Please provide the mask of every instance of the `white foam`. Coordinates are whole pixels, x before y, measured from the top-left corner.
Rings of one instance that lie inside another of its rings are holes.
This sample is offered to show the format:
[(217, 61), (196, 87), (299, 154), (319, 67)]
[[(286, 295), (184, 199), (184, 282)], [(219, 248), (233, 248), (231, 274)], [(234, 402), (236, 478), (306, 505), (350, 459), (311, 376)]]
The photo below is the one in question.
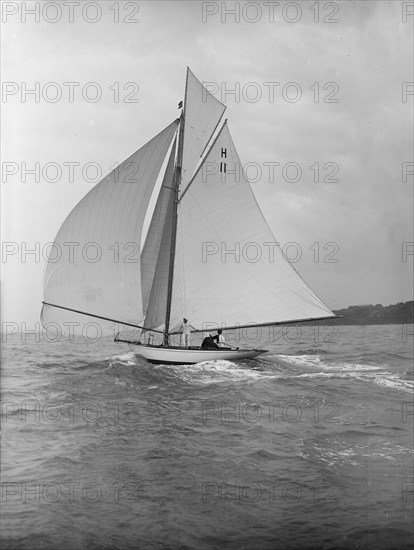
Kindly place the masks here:
[(413, 394), (414, 388), (414, 381), (408, 380), (402, 380), (397, 375), (389, 374), (385, 375), (387, 376), (380, 376), (375, 378), (374, 381), (377, 385), (390, 388), (403, 390)]
[(332, 370), (347, 371), (356, 372), (373, 371), (377, 371), (384, 367), (382, 367), (371, 365), (356, 363), (341, 362), (339, 363), (325, 364), (321, 364), (322, 368)]
[(397, 374), (393, 374), (386, 370), (388, 365), (381, 366), (369, 364), (345, 361), (331, 363), (324, 361), (317, 355), (275, 355), (280, 359), (296, 366), (301, 367), (317, 368), (317, 371), (294, 375), (297, 378), (354, 378), (365, 382), (369, 381), (381, 386), (409, 392), (414, 392), (414, 382), (410, 380), (402, 380)]
[(116, 362), (119, 363), (123, 364), (126, 366), (132, 366), (136, 364), (134, 360), (135, 354), (132, 352), (127, 352), (127, 353), (120, 355), (115, 355), (111, 357), (107, 357), (106, 360), (107, 360), (112, 364)]
[(297, 375), (296, 378), (307, 378), (311, 379), (324, 378), (332, 378), (353, 379), (360, 380), (364, 382), (371, 382), (376, 384), (376, 385), (393, 389), (405, 391), (411, 393), (414, 391), (414, 381), (402, 380), (397, 376), (387, 372), (376, 373), (369, 373), (362, 371), (361, 372), (357, 371), (353, 372), (349, 371), (345, 372), (336, 372), (332, 371), (330, 372), (316, 372)]
[(191, 365), (173, 365), (169, 367), (176, 372), (183, 379), (203, 384), (208, 384), (220, 382), (249, 380), (263, 379), (268, 374), (259, 371), (243, 368), (227, 360), (218, 360), (214, 361), (206, 361)]
[(386, 367), (386, 365), (382, 366), (372, 365), (363, 363), (341, 362), (326, 362), (322, 360), (319, 355), (278, 355), (278, 357), (282, 360), (301, 367), (315, 367), (323, 369), (324, 371), (337, 373), (338, 372), (376, 372)]
[(273, 356), (285, 361), (299, 366), (321, 366), (322, 363), (320, 357), (317, 355), (298, 355), (300, 356), (292, 355), (277, 355)]

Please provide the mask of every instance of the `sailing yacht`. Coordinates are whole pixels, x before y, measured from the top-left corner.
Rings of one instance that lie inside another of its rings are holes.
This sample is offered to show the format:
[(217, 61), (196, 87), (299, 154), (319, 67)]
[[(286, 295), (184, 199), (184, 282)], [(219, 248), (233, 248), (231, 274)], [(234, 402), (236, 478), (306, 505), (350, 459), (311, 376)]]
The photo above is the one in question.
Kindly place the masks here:
[[(46, 269), (42, 322), (46, 328), (51, 323), (67, 324), (83, 316), (140, 330), (140, 337), (133, 339), (117, 336), (114, 340), (130, 344), (136, 353), (153, 363), (191, 363), (220, 359), (236, 360), (256, 357), (267, 350), (225, 348), (207, 349), (174, 345), (172, 341), (183, 318), (189, 319), (195, 333), (211, 332), (212, 327), (230, 330), (330, 318), (335, 315), (313, 292), (284, 257), (256, 201), (223, 116), (226, 107), (207, 90), (191, 71), (187, 69), (184, 103), (180, 116), (100, 181), (75, 207), (63, 223), (54, 241), (55, 250), (64, 251), (59, 257), (51, 252)], [(145, 223), (148, 231), (143, 240)]]

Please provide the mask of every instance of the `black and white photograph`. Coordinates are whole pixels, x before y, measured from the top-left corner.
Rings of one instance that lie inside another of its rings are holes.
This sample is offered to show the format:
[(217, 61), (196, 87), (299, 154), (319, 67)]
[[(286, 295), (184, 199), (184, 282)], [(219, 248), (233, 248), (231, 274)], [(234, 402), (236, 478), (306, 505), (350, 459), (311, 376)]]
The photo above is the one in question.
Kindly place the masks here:
[(408, 550), (414, 543), (414, 307), (413, 295), (414, 71), (413, 55), (414, 1), (390, 0), (212, 0), (1, 0), (1, 215), (1, 548), (11, 550)]

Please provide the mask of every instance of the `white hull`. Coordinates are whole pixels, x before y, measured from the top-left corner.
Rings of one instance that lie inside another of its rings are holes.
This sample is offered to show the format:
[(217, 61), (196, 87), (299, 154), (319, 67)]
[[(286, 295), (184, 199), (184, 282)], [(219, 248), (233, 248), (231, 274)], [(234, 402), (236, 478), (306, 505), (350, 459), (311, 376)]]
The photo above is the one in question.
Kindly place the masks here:
[(211, 349), (191, 348), (167, 347), (152, 346), (129, 342), (133, 352), (143, 357), (151, 363), (168, 364), (193, 364), (205, 361), (224, 360), (230, 360), (250, 359), (268, 351), (266, 350), (242, 349), (237, 350), (229, 349)]

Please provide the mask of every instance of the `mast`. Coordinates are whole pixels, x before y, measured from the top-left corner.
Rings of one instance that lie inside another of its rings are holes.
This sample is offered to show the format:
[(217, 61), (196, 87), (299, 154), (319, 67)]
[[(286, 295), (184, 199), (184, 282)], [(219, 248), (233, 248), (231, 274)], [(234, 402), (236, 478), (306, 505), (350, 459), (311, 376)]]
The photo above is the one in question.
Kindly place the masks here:
[(169, 331), (171, 311), (172, 294), (176, 246), (177, 226), (178, 214), (179, 194), (181, 179), (183, 149), (184, 127), (184, 110), (183, 110), (180, 118), (180, 122), (178, 138), (177, 158), (175, 167), (172, 192), (174, 193), (173, 213), (172, 222), (172, 233), (168, 279), (167, 298), (167, 302), (164, 333), (163, 336), (163, 345), (166, 346), (169, 344)]

